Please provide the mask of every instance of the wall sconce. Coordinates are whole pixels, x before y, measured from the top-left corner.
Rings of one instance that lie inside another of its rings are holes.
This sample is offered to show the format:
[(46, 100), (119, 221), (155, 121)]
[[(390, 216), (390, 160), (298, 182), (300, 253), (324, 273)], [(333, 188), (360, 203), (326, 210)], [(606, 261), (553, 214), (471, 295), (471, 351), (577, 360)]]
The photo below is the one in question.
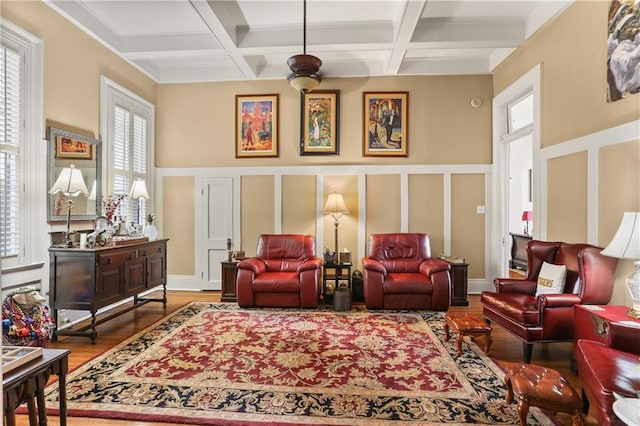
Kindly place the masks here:
[[(334, 220), (334, 225), (335, 251), (336, 257), (338, 252), (338, 232), (339, 220), (344, 214), (348, 214), (349, 212), (344, 201), (342, 194), (334, 192), (329, 195), (323, 211), (324, 214), (328, 214), (332, 216)], [(336, 259), (337, 262), (337, 256)]]
[(67, 198), (66, 204), (67, 206), (67, 213), (66, 228), (64, 240), (65, 247), (73, 247), (73, 242), (70, 237), (70, 215), (75, 203), (71, 198), (81, 195), (89, 195), (89, 193), (80, 170), (76, 169), (73, 163), (69, 167), (65, 167), (60, 173), (56, 181), (49, 191), (49, 194), (63, 193)]

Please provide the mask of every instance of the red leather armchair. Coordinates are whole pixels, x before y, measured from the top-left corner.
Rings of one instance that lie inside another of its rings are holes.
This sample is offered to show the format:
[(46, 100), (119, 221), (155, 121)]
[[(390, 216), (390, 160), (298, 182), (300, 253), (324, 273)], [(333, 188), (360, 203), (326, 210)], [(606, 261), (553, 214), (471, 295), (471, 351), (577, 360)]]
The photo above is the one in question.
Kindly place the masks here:
[[(495, 278), (496, 292), (483, 292), (481, 298), (484, 318), (503, 327), (523, 342), (524, 362), (530, 364), (533, 345), (536, 342), (572, 341), (574, 333), (574, 304), (607, 304), (612, 296), (617, 259), (600, 254), (600, 248), (584, 244), (570, 244), (559, 242), (547, 242), (532, 240), (527, 245), (527, 276), (523, 279)], [(538, 276), (543, 262), (566, 266), (567, 270), (563, 293), (535, 295)]]
[(259, 237), (256, 257), (246, 259), (239, 262), (236, 283), (237, 300), (240, 307), (283, 307), (314, 308), (318, 305), (321, 287), (320, 280), (320, 269), (322, 261), (315, 256), (315, 238), (309, 235), (289, 234), (264, 234)]
[(616, 416), (611, 408), (615, 400), (612, 391), (628, 397), (636, 397), (636, 393), (640, 388), (640, 328), (632, 326), (626, 326), (619, 323), (612, 322), (607, 325), (607, 344), (585, 339), (578, 340), (574, 348), (574, 355), (578, 365), (578, 372), (582, 386), (583, 394), (584, 412), (589, 413), (589, 406), (595, 407), (594, 412), (600, 425), (623, 424)]
[(450, 267), (448, 263), (436, 258), (431, 258), (429, 238), (426, 234), (412, 233), (394, 233), (390, 234), (374, 234), (370, 236), (369, 245), (369, 255), (363, 258), (364, 275), (363, 280), (365, 305), (369, 309), (423, 309), (445, 311), (450, 307), (451, 283), (449, 272)]

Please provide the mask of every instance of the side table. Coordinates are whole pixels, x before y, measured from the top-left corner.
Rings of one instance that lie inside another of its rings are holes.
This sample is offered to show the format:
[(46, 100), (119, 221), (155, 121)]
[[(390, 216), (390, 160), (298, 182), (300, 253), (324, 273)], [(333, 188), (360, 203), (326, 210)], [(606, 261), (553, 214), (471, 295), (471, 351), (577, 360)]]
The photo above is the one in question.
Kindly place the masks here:
[(334, 282), (334, 289), (338, 287), (341, 282), (346, 282), (348, 288), (351, 289), (351, 273), (352, 263), (336, 263), (324, 262), (322, 266), (322, 295), (326, 302), (328, 294), (327, 287), (328, 282)]
[(68, 371), (68, 358), (69, 350), (61, 349), (43, 349), (42, 356), (3, 375), (3, 410), (6, 426), (15, 426), (15, 409), (20, 405), (26, 402), (28, 407), (29, 423), (35, 426), (37, 414), (37, 424), (43, 425), (47, 424), (44, 390), (51, 374), (57, 375), (59, 384), (59, 421), (61, 426), (66, 426), (66, 375)]
[(237, 267), (238, 262), (234, 262), (223, 261), (221, 264), (222, 271), (221, 272), (221, 302), (237, 302), (236, 289)]
[(451, 306), (468, 306), (469, 304), (467, 296), (468, 288), (468, 263), (461, 259), (463, 261), (451, 261), (446, 258), (440, 258), (450, 265), (450, 276), (452, 289), (451, 294)]

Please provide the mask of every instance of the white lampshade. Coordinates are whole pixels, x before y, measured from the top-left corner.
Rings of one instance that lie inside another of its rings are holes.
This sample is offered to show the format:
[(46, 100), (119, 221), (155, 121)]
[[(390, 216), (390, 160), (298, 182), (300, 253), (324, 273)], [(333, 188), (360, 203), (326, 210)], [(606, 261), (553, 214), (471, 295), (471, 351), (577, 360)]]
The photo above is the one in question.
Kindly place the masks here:
[(49, 191), (50, 194), (62, 193), (67, 196), (77, 196), (81, 194), (88, 195), (89, 193), (80, 170), (76, 169), (74, 164), (71, 164), (70, 167), (63, 168), (55, 183)]
[(607, 256), (625, 259), (640, 260), (640, 212), (625, 212), (619, 227), (610, 243), (601, 253)]
[(97, 196), (96, 191), (96, 181), (94, 180), (91, 191), (90, 191), (89, 195), (88, 200), (96, 200)]
[(315, 75), (307, 76), (299, 75), (289, 79), (290, 85), (296, 90), (300, 92), (306, 93), (314, 89), (319, 86), (320, 82), (319, 76)]
[(331, 214), (336, 219), (340, 217), (344, 214), (348, 214), (349, 212), (344, 201), (342, 194), (334, 192), (329, 195), (326, 203), (324, 207), (323, 213), (327, 214)]
[(141, 179), (136, 179), (133, 183), (129, 196), (130, 199), (137, 199), (141, 198), (148, 199), (150, 198), (147, 190), (145, 181)]

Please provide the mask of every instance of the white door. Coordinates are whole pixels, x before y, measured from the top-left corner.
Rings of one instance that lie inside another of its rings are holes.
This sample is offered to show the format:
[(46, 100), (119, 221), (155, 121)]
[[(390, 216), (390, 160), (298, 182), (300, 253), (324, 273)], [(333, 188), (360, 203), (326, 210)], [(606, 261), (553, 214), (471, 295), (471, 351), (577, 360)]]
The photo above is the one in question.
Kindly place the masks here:
[(205, 178), (202, 182), (202, 210), (200, 215), (202, 222), (201, 248), (200, 255), (204, 258), (201, 264), (203, 269), (201, 273), (204, 283), (203, 290), (221, 290), (221, 262), (228, 258), (228, 250), (233, 248), (231, 244), (234, 240), (233, 211), (234, 204), (233, 199), (233, 178)]

